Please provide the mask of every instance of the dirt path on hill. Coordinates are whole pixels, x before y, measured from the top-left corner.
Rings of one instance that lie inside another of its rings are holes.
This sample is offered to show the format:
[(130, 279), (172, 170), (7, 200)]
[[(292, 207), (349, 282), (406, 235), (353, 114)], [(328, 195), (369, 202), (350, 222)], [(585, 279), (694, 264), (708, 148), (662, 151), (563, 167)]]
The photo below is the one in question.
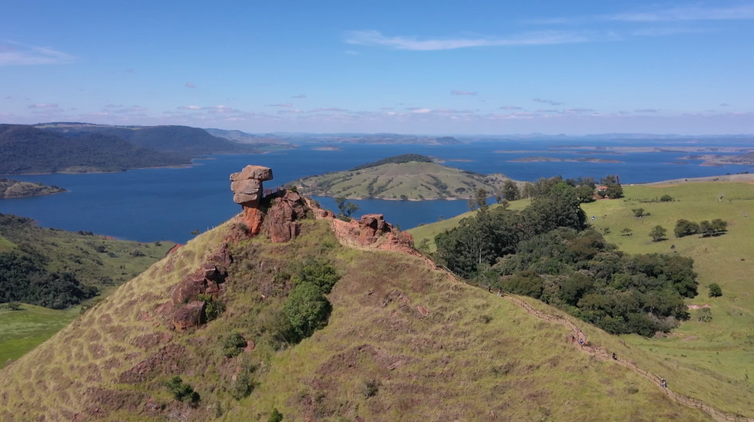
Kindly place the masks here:
[(638, 367), (635, 362), (617, 356), (614, 360), (611, 352), (601, 347), (590, 345), (587, 336), (579, 327), (569, 320), (560, 316), (548, 314), (535, 308), (523, 300), (514, 296), (505, 295), (504, 298), (520, 307), (529, 314), (539, 319), (564, 325), (571, 330), (572, 334), (567, 339), (581, 351), (604, 361), (611, 361), (630, 369), (655, 384), (672, 400), (685, 406), (701, 410), (719, 422), (754, 422), (754, 419), (723, 412), (708, 405), (699, 400), (677, 393), (668, 388), (662, 388), (661, 378)]

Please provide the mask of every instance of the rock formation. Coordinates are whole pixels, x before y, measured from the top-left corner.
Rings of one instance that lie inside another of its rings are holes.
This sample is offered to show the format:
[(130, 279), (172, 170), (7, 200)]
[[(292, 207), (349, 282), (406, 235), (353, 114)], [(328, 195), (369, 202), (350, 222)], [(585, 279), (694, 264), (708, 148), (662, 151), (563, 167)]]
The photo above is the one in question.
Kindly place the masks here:
[(261, 230), (263, 218), (263, 214), (259, 208), (264, 192), (262, 183), (273, 179), (272, 169), (266, 167), (253, 165), (247, 165), (241, 172), (230, 174), (231, 185), (231, 189), (234, 193), (233, 199), (235, 203), (240, 204), (243, 208), (242, 220), (249, 230), (250, 234), (255, 235), (259, 234)]

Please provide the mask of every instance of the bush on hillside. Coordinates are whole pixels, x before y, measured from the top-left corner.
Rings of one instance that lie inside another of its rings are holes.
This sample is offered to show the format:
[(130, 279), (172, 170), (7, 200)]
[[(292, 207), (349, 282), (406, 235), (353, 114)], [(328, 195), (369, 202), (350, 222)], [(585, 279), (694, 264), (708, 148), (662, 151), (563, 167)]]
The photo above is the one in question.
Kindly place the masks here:
[(268, 418), (268, 422), (281, 422), (283, 419), (283, 415), (279, 412), (277, 408), (274, 408), (270, 414), (270, 417)]
[(709, 297), (713, 298), (714, 297), (721, 297), (723, 294), (721, 287), (716, 283), (713, 283), (709, 285)]
[(248, 343), (241, 334), (237, 333), (233, 333), (225, 339), (223, 346), (223, 355), (229, 358), (235, 357), (241, 354)]
[(324, 294), (329, 294), (335, 284), (339, 281), (340, 277), (335, 268), (326, 261), (309, 256), (304, 259), (293, 278), (294, 284), (298, 285), (304, 283), (310, 283), (319, 287)]
[(164, 384), (173, 395), (176, 400), (193, 404), (198, 402), (200, 398), (199, 394), (188, 384), (186, 384), (179, 376), (175, 376), (169, 380), (164, 382)]
[(292, 331), (292, 337), (298, 341), (310, 337), (316, 330), (325, 326), (329, 317), (331, 310), (331, 304), (324, 295), (320, 287), (312, 283), (304, 282), (296, 286), (290, 293), (284, 304), (283, 311), (290, 323)]
[(661, 197), (660, 196), (660, 201), (663, 202), (671, 202), (675, 199), (671, 196), (666, 194)]
[(717, 219), (710, 221), (705, 220), (700, 223), (700, 232), (704, 237), (717, 236), (722, 234), (727, 231), (727, 222), (720, 219)]

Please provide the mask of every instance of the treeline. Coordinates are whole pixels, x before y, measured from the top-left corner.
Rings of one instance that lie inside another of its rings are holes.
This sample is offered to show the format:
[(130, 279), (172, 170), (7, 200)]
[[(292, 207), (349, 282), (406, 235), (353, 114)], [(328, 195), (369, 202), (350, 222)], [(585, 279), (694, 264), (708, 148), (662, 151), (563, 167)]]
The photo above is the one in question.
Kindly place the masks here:
[(364, 164), (353, 168), (348, 171), (355, 171), (362, 170), (387, 164), (399, 164), (411, 162), (413, 161), (420, 162), (432, 163), (434, 161), (429, 157), (418, 154), (405, 154), (401, 155), (395, 156), (379, 160), (375, 162)]
[(63, 309), (95, 296), (98, 292), (96, 287), (81, 285), (73, 274), (64, 272), (48, 272), (46, 268), (47, 262), (46, 258), (31, 248), (21, 245), (18, 251), (0, 253), (0, 303), (15, 302), (20, 302), (57, 309)]
[(658, 331), (669, 331), (689, 316), (682, 298), (697, 296), (697, 283), (692, 260), (678, 256), (654, 255), (626, 255), (605, 241), (601, 234), (587, 227), (585, 213), (581, 210), (576, 188), (564, 180), (554, 183), (540, 183), (539, 188), (546, 187), (547, 193), (535, 196), (530, 206), (519, 212), (509, 211), (502, 207), (491, 209), (480, 199), (479, 210), (474, 216), (462, 220), (458, 227), (436, 236), (436, 259), (455, 273), (495, 289), (534, 297), (615, 334), (634, 333), (649, 336)]
[(598, 185), (597, 180), (592, 177), (581, 178), (583, 177), (565, 179), (561, 176), (549, 178), (541, 178), (533, 182), (527, 182), (520, 186), (511, 179), (505, 182), (501, 191), (496, 193), (495, 198), (499, 204), (503, 199), (510, 201), (526, 198), (538, 198), (547, 197), (555, 189), (562, 189), (566, 187), (573, 187), (573, 193), (580, 203), (585, 203), (594, 201), (594, 196), (597, 195), (604, 198), (617, 199), (623, 197), (623, 189), (618, 177), (614, 175), (609, 175), (599, 180), (600, 187), (604, 187), (606, 189), (598, 189)]
[(704, 237), (717, 236), (726, 232), (728, 223), (721, 219), (715, 219), (711, 221), (705, 220), (700, 223), (690, 221), (683, 219), (679, 219), (676, 224), (674, 231), (675, 236), (678, 238), (696, 234), (700, 234)]

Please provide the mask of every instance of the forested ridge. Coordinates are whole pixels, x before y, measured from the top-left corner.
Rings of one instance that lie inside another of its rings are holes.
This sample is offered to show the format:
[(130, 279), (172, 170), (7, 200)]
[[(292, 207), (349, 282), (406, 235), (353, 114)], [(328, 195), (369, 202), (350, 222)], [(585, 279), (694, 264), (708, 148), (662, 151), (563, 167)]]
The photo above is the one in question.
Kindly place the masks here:
[(93, 133), (75, 137), (67, 137), (30, 126), (20, 125), (0, 125), (0, 174), (49, 173), (57, 172), (122, 171), (131, 168), (144, 168), (190, 164), (190, 157), (186, 155), (162, 152), (133, 145), (116, 136), (98, 133)]
[(493, 289), (534, 297), (615, 334), (634, 333), (649, 336), (658, 331), (666, 332), (677, 326), (678, 321), (690, 318), (682, 299), (697, 296), (697, 282), (692, 259), (675, 255), (653, 254), (628, 255), (606, 242), (600, 233), (588, 227), (585, 213), (581, 209), (576, 187), (562, 180), (554, 179), (555, 183), (539, 183), (537, 196), (528, 207), (518, 213), (501, 207), (490, 210), (481, 198), (476, 216), (463, 219), (458, 227), (437, 235), (435, 241), (437, 245), (436, 258), (454, 272)]

